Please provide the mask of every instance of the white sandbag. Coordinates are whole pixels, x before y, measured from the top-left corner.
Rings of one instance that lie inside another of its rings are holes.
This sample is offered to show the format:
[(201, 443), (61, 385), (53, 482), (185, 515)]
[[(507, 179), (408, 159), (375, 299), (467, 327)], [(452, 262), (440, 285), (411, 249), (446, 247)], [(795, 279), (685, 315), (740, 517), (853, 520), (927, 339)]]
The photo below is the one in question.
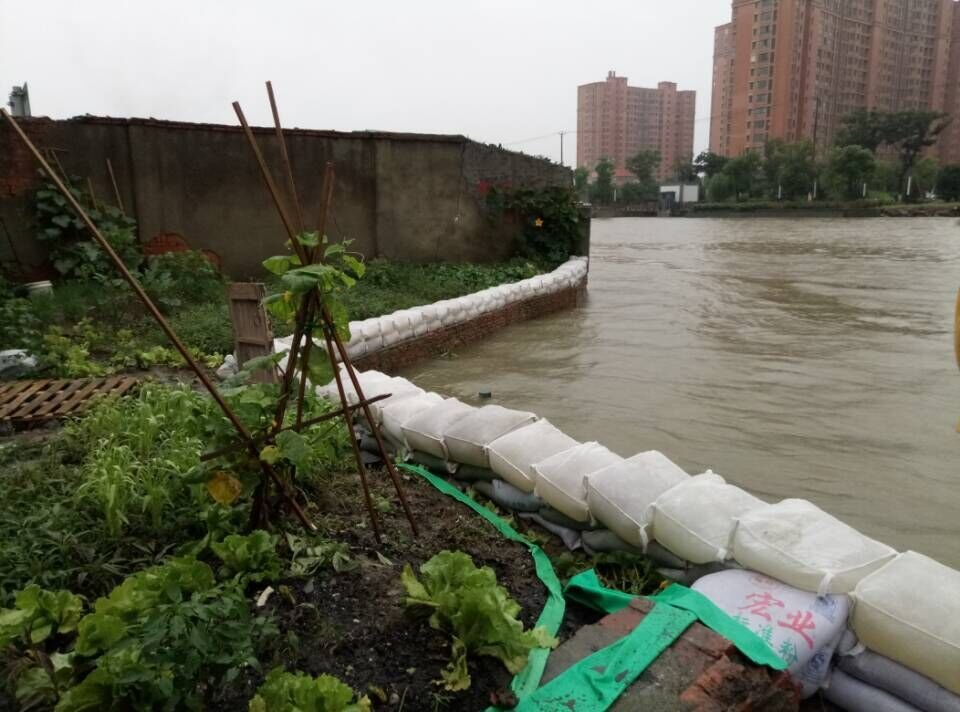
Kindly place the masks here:
[(878, 688), (873, 687), (850, 676), (838, 669), (834, 669), (831, 673), (829, 682), (825, 689), (824, 696), (827, 700), (847, 712), (923, 712), (906, 702)]
[[(354, 370), (365, 394), (369, 396), (367, 391), (382, 382), (391, 381), (391, 376), (372, 369), (365, 371)], [(341, 364), (340, 373), (348, 403), (354, 404), (358, 401), (354, 387), (345, 366)], [(316, 389), (316, 394), (339, 403), (340, 397), (335, 378), (327, 384)]]
[(658, 451), (646, 451), (591, 474), (586, 483), (587, 501), (592, 516), (629, 544), (645, 550), (651, 537), (652, 505), (657, 498), (674, 486), (689, 479), (689, 475)]
[(445, 447), (452, 461), (486, 468), (490, 465), (487, 446), (500, 437), (514, 430), (534, 422), (537, 416), (533, 413), (508, 409), (497, 405), (489, 405), (482, 407), (449, 427), (443, 434)]
[(860, 581), (854, 592), (855, 604), (851, 627), (866, 647), (924, 675), (955, 694), (960, 694), (960, 572), (916, 552), (904, 552), (888, 564)]
[(382, 348), (383, 344), (382, 335), (378, 318), (370, 318), (359, 322), (366, 345), (366, 353), (372, 353)]
[(494, 440), (488, 447), (489, 460), (491, 469), (504, 480), (525, 492), (534, 492), (535, 475), (532, 469), (532, 464), (580, 444), (544, 419), (513, 431)]
[(442, 320), (437, 306), (433, 305), (426, 305), (420, 309), (422, 319), (421, 324), (421, 335), (435, 331), (442, 328)]
[(397, 343), (403, 338), (397, 324), (392, 314), (379, 317), (380, 330), (382, 338), (383, 347), (388, 347)]
[(448, 454), (444, 444), (443, 434), (445, 430), (461, 419), (477, 411), (477, 409), (454, 398), (450, 398), (408, 419), (402, 424), (401, 428), (405, 440), (412, 450), (417, 450), (442, 459), (447, 460)]
[(691, 587), (704, 595), (725, 612), (760, 637), (783, 659), (794, 682), (801, 686), (801, 697), (808, 697), (823, 685), (827, 677), (831, 658), (845, 630), (850, 603), (846, 595), (817, 596), (755, 572), (744, 570), (730, 570), (702, 576)]
[(896, 555), (895, 550), (862, 534), (809, 502), (801, 499), (787, 499), (780, 502), (743, 515), (739, 520), (734, 536), (733, 557), (746, 568), (761, 572), (804, 590), (824, 593), (850, 593), (859, 580), (881, 567)]
[(850, 655), (837, 655), (836, 665), (845, 673), (873, 687), (881, 689), (926, 712), (960, 712), (960, 696), (949, 691), (928, 678), (886, 657), (869, 650), (861, 649), (858, 653)]
[(425, 322), (423, 312), (421, 307), (414, 307), (406, 310), (410, 320), (412, 337), (421, 336), (426, 333)]
[(653, 525), (654, 538), (679, 557), (694, 563), (707, 563), (713, 561), (722, 561), (730, 556), (731, 541), (737, 519), (748, 512), (768, 505), (734, 485), (726, 484), (723, 478), (709, 471), (672, 487), (654, 502)]
[[(366, 399), (385, 394), (391, 394), (387, 398), (371, 403), (369, 408), (374, 419), (373, 425), (378, 426), (382, 423), (382, 412), (384, 408), (407, 398), (424, 394), (423, 390), (403, 377), (393, 377), (386, 381), (379, 380), (368, 386), (361, 381), (361, 388)], [(360, 400), (354, 391), (351, 401), (356, 404)]]
[(414, 330), (411, 311), (405, 309), (393, 312), (390, 316), (393, 320), (399, 337), (399, 341), (404, 341), (414, 337)]
[(623, 460), (623, 458), (596, 442), (587, 442), (558, 453), (532, 465), (535, 482), (535, 493), (555, 509), (576, 522), (591, 522), (592, 520), (586, 498), (585, 478), (592, 473)]
[[(348, 355), (353, 360), (366, 355), (367, 351), (367, 343), (364, 336), (361, 322), (356, 321), (348, 323), (351, 336), (349, 341), (345, 344)], [(340, 360), (339, 353), (338, 360)]]
[(428, 392), (413, 395), (407, 398), (402, 398), (381, 408), (381, 427), (384, 433), (396, 443), (405, 446), (409, 447), (402, 430), (402, 426), (406, 421), (436, 405), (443, 402), (443, 397), (436, 393)]

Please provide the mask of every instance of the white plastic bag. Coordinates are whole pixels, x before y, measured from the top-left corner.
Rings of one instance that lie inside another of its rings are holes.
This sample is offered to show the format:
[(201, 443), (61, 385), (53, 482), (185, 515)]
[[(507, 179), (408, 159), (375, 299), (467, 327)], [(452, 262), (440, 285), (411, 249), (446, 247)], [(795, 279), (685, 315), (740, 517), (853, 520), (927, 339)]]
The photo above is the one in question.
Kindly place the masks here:
[(535, 476), (535, 493), (555, 509), (576, 522), (591, 522), (591, 517), (586, 498), (585, 478), (592, 473), (624, 459), (596, 442), (587, 442), (556, 454), (532, 465)]
[(658, 451), (646, 451), (591, 474), (586, 483), (587, 501), (592, 516), (626, 542), (644, 550), (649, 543), (653, 503), (661, 495), (674, 486), (689, 479), (689, 475)]
[(881, 567), (897, 554), (892, 548), (867, 537), (805, 500), (788, 499), (741, 516), (734, 535), (733, 557), (746, 568), (758, 571), (802, 589), (821, 593), (850, 593), (859, 580)]
[(739, 488), (725, 483), (723, 478), (713, 473), (706, 473), (691, 478), (667, 491), (654, 502), (653, 535), (658, 542), (682, 559), (698, 564), (724, 560), (729, 557), (731, 542), (737, 519), (749, 511), (768, 505)]
[(568, 436), (544, 419), (501, 436), (493, 441), (488, 448), (490, 468), (507, 482), (525, 492), (533, 492), (535, 481), (532, 465), (557, 453), (576, 446), (578, 442)]
[(758, 573), (744, 570), (728, 570), (704, 576), (691, 585), (693, 589), (703, 594), (722, 610), (763, 639), (788, 665), (788, 671), (795, 682), (801, 686), (803, 698), (812, 695), (826, 680), (832, 656), (845, 630), (850, 598), (844, 595), (817, 596)]
[(406, 420), (401, 427), (405, 439), (411, 449), (420, 451), (444, 460), (448, 459), (448, 454), (444, 444), (443, 435), (445, 430), (453, 425), (459, 420), (476, 411), (477, 409), (454, 398), (450, 398)]
[(428, 392), (415, 395), (384, 406), (381, 410), (381, 427), (385, 435), (389, 437), (396, 444), (409, 447), (402, 430), (403, 424), (411, 418), (444, 401), (443, 397), (436, 393)]
[(454, 424), (444, 431), (444, 444), (452, 461), (484, 468), (489, 467), (488, 445), (507, 433), (534, 422), (537, 416), (533, 413), (508, 409), (497, 405), (490, 405), (482, 407)]
[(851, 627), (866, 647), (924, 675), (955, 694), (960, 694), (960, 572), (921, 554), (909, 551), (898, 556), (892, 561), (858, 583), (854, 592), (855, 604)]

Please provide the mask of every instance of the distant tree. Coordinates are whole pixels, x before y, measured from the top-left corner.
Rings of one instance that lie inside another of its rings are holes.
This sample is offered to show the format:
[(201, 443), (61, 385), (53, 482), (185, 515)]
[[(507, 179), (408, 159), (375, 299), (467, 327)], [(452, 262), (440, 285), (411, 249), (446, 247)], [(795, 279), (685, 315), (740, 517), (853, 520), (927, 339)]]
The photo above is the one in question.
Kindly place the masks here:
[(898, 185), (903, 187), (907, 176), (913, 169), (921, 153), (936, 142), (939, 135), (949, 124), (949, 115), (938, 112), (924, 111), (904, 111), (890, 115), (885, 142), (897, 149), (900, 160), (900, 173), (898, 177)]
[(844, 117), (836, 138), (837, 146), (859, 145), (875, 153), (882, 144), (895, 149), (899, 158), (899, 167), (897, 191), (905, 191), (906, 177), (911, 174), (919, 158), (926, 149), (936, 143), (939, 135), (949, 124), (949, 116), (943, 113), (921, 110), (912, 110), (888, 113), (871, 110), (858, 110)]
[(936, 186), (939, 169), (939, 165), (936, 159), (931, 157), (925, 157), (918, 160), (913, 170), (913, 174), (916, 192), (922, 196), (929, 192), (933, 191)]
[(708, 179), (720, 173), (720, 172), (729, 159), (727, 157), (708, 151), (701, 152), (694, 160), (693, 164), (698, 173), (704, 174)]
[(574, 186), (577, 196), (582, 200), (586, 200), (589, 196), (588, 192), (589, 172), (585, 167), (577, 167), (574, 172)]
[(783, 198), (790, 200), (809, 193), (817, 172), (812, 142), (802, 141), (794, 143), (787, 143), (779, 139), (773, 139), (767, 143), (764, 150), (763, 171), (766, 181), (768, 194), (774, 199), (782, 193)]
[(886, 134), (889, 114), (873, 110), (859, 109), (844, 116), (841, 120), (841, 126), (835, 137), (835, 145), (840, 146), (856, 145), (867, 149), (875, 154), (880, 145), (886, 142)]
[(632, 181), (621, 185), (617, 192), (617, 202), (627, 205), (633, 205), (643, 202), (656, 199), (657, 195), (650, 195), (649, 186), (645, 186), (637, 181)]
[(706, 180), (706, 191), (708, 200), (716, 202), (725, 202), (734, 196), (735, 190), (733, 180), (726, 174), (721, 172)]
[(627, 159), (626, 164), (626, 168), (635, 175), (640, 183), (649, 182), (655, 179), (656, 171), (660, 164), (661, 158), (659, 151), (649, 150), (644, 150)]
[(595, 181), (591, 187), (591, 201), (604, 205), (607, 205), (613, 202), (614, 193), (613, 188), (613, 180), (614, 164), (609, 158), (602, 158), (596, 165), (595, 169), (596, 175)]
[(720, 175), (724, 175), (731, 181), (732, 191), (737, 201), (750, 196), (758, 186), (762, 179), (761, 167), (762, 159), (756, 152), (748, 151), (739, 156), (731, 159), (725, 165)]
[(677, 181), (686, 184), (699, 183), (699, 177), (697, 167), (691, 162), (687, 160), (678, 159), (674, 166), (674, 171)]
[(876, 160), (872, 152), (868, 149), (858, 145), (849, 145), (835, 148), (831, 151), (828, 166), (829, 177), (835, 191), (847, 199), (856, 199), (862, 196), (864, 183), (869, 181), (876, 169)]
[(948, 201), (960, 201), (960, 164), (953, 164), (942, 167), (939, 173), (937, 188), (938, 197), (943, 200)]

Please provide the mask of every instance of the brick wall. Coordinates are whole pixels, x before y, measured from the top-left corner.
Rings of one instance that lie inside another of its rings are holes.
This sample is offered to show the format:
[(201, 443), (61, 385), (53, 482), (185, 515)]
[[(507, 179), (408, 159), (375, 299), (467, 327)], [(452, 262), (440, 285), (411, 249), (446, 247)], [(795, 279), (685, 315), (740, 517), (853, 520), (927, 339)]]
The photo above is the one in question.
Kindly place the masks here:
[(361, 370), (375, 369), (387, 373), (393, 373), (402, 368), (422, 360), (435, 357), (452, 351), (461, 346), (485, 338), (509, 325), (555, 312), (580, 306), (585, 298), (587, 283), (585, 279), (578, 285), (510, 304), (500, 309), (486, 313), (474, 319), (446, 327), (394, 345), (354, 360), (354, 364)]

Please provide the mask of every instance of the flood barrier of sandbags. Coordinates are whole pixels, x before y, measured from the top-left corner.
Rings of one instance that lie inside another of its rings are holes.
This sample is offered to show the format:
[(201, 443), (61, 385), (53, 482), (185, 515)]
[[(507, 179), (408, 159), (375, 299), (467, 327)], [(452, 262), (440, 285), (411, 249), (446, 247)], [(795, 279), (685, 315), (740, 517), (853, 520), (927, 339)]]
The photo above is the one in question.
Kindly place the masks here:
[[(793, 679), (805, 696), (819, 689), (835, 704), (849, 710), (929, 710), (933, 712), (960, 712), (960, 573), (914, 551), (898, 555), (892, 548), (863, 535), (809, 502), (791, 499), (769, 504), (711, 472), (690, 476), (661, 453), (649, 450), (626, 459), (595, 442), (580, 443), (531, 413), (494, 406), (477, 407), (421, 390), (406, 380), (369, 370), (358, 374), (365, 394), (399, 393), (383, 401), (375, 424), (397, 448), (398, 456), (451, 476), (461, 488), (471, 487), (500, 506), (558, 536), (569, 549), (646, 553), (664, 575), (696, 588), (763, 639), (788, 663)], [(320, 394), (337, 397), (333, 384), (317, 389)], [(841, 635), (860, 641), (844, 647)], [(348, 401), (357, 403), (356, 394), (348, 388)]]

